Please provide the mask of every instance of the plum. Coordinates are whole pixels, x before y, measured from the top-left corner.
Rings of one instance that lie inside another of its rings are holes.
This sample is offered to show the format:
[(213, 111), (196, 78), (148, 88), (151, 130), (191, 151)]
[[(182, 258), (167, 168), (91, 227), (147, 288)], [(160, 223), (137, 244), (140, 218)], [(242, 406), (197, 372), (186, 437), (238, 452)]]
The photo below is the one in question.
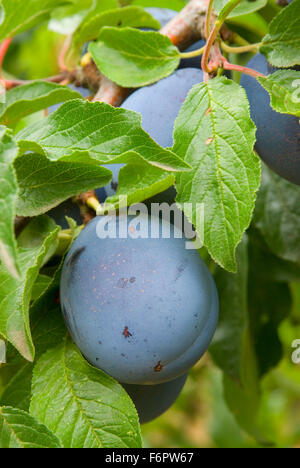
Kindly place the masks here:
[(143, 424), (150, 422), (163, 414), (173, 405), (179, 396), (187, 380), (188, 374), (186, 374), (174, 380), (162, 384), (152, 385), (136, 385), (124, 384), (123, 386), (131, 398), (138, 412), (140, 423)]
[[(140, 214), (138, 218), (131, 216), (98, 217), (91, 221), (76, 239), (65, 260), (62, 272), (60, 293), (63, 316), (73, 339), (83, 355), (92, 365), (104, 371), (122, 383), (147, 385), (163, 383), (177, 378), (186, 373), (200, 359), (212, 340), (218, 322), (218, 295), (214, 281), (207, 267), (196, 250), (186, 249), (186, 240), (179, 228), (163, 221), (158, 217)], [(169, 236), (161, 235), (163, 224), (170, 232)], [(109, 227), (109, 234), (104, 230)]]
[[(242, 75), (241, 84), (245, 89), (250, 103), (251, 115), (257, 127), (256, 142), (256, 150), (260, 156), (268, 166), (284, 178), (300, 186), (300, 134), (299, 117), (278, 113), (271, 107), (269, 93), (260, 85), (258, 81), (247, 75)], [(249, 62), (246, 66), (267, 75), (277, 70), (268, 64), (266, 58), (261, 54), (256, 54)]]

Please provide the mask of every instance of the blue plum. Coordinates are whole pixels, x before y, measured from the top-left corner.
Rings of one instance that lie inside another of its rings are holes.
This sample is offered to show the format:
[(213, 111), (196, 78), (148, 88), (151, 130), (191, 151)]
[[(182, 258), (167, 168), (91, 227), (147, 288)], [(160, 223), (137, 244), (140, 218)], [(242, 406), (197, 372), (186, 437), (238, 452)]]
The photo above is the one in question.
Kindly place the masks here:
[[(186, 249), (186, 240), (178, 228), (169, 224), (164, 226), (170, 230), (170, 236), (155, 235), (155, 231), (161, 233), (163, 221), (158, 217), (143, 214), (138, 217), (98, 217), (91, 221), (74, 242), (66, 258), (62, 273), (60, 294), (63, 316), (73, 339), (84, 356), (91, 364), (105, 371), (121, 383), (147, 385), (163, 383), (174, 379), (186, 373), (200, 359), (212, 340), (218, 322), (218, 295), (214, 281), (208, 269), (196, 250)], [(115, 225), (117, 233), (116, 237), (103, 235), (105, 224), (110, 219), (110, 231)], [(137, 235), (142, 230), (142, 236)]]
[(186, 382), (188, 375), (186, 374), (172, 381), (156, 385), (123, 385), (136, 407), (139, 417), (140, 423), (143, 424), (150, 422), (163, 414), (173, 405), (179, 396)]
[(163, 27), (174, 18), (177, 14), (177, 12), (171, 9), (166, 8), (152, 7), (148, 7), (144, 9), (153, 16), (156, 20), (160, 22), (161, 26), (161, 28)]
[[(267, 91), (254, 79), (248, 76), (242, 75), (241, 84), (245, 89), (250, 103), (251, 115), (257, 127), (257, 135), (256, 150), (260, 156), (268, 166), (284, 178), (300, 186), (300, 133), (299, 118), (295, 116), (275, 112), (270, 104), (270, 97)], [(273, 67), (269, 66), (264, 55), (258, 54), (251, 59), (247, 65), (248, 67), (267, 75), (275, 71)]]
[(64, 229), (70, 228), (66, 219), (66, 216), (75, 220), (78, 225), (82, 225), (83, 221), (80, 210), (79, 206), (70, 199), (69, 199), (58, 206), (54, 208), (47, 213), (56, 223)]
[[(175, 71), (172, 75), (152, 85), (137, 90), (127, 98), (121, 107), (125, 109), (137, 112), (142, 115), (142, 125), (144, 129), (157, 143), (163, 147), (173, 147), (173, 129), (175, 120), (186, 97), (191, 88), (196, 84), (203, 81), (203, 74), (201, 70), (194, 68), (186, 68)], [(121, 165), (107, 165), (106, 167), (114, 172), (112, 182), (105, 187), (97, 191), (97, 195), (102, 203), (106, 197), (115, 194), (118, 183), (118, 175)], [(176, 193), (174, 187), (159, 197), (161, 202), (173, 199), (174, 202)]]

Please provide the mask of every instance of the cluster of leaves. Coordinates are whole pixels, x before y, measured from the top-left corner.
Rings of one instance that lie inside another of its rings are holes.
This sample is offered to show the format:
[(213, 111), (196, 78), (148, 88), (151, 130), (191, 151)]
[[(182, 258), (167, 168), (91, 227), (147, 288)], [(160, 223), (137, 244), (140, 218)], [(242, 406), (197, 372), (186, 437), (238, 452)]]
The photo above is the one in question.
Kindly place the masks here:
[[(104, 186), (111, 180), (111, 172), (104, 167), (108, 163), (124, 163), (117, 194), (128, 194), (131, 203), (139, 202), (175, 184), (178, 193), (177, 201), (198, 230), (196, 206), (205, 203), (204, 245), (216, 265), (215, 278), (220, 292), (221, 320), (211, 353), (224, 374), (224, 385), (227, 403), (243, 428), (264, 444), (272, 442), (258, 421), (261, 378), (281, 359), (282, 351), (278, 335), (278, 326), (290, 312), (292, 302), (288, 284), (300, 278), (299, 236), (300, 214), (300, 188), (288, 183), (264, 167), (261, 187), (260, 161), (254, 151), (255, 130), (245, 92), (238, 84), (224, 77), (217, 77), (192, 89), (181, 109), (174, 128), (174, 147), (161, 148), (142, 128), (140, 115), (97, 102), (83, 101), (79, 93), (60, 84), (37, 81), (22, 85), (8, 92), (5, 101), (0, 104), (0, 208), (0, 336), (8, 343), (7, 364), (1, 369), (0, 382), (5, 388), (0, 401), (0, 446), (19, 447), (138, 447), (142, 443), (136, 411), (125, 391), (112, 379), (86, 363), (67, 336), (55, 298), (62, 258), (52, 263), (56, 253), (61, 251), (61, 229), (45, 213), (76, 194)], [(158, 29), (160, 24), (141, 6), (166, 6), (180, 10), (185, 4), (180, 0), (172, 2), (99, 0), (1, 0), (0, 41), (21, 33), (46, 20), (54, 31), (72, 35), (69, 53), (70, 63), (78, 59), (86, 42), (90, 41), (89, 51), (101, 72), (120, 86), (138, 88), (167, 77), (179, 66), (180, 52), (169, 39), (156, 32), (140, 31), (138, 27)], [(228, 19), (228, 24), (248, 25), (250, 31), (264, 30), (261, 51), (272, 65), (287, 68), (299, 63), (300, 0), (296, 0), (273, 19), (268, 30), (257, 11), (266, 6), (266, 0), (242, 1)], [(285, 69), (259, 80), (271, 96), (271, 103), (276, 111), (300, 116), (299, 104), (293, 98), (293, 84), (300, 72)], [(62, 106), (53, 114), (18, 131), (16, 125), (22, 118), (62, 102)], [(14, 222), (16, 215), (33, 218), (17, 240), (14, 233)], [(215, 9), (221, 15), (227, 0), (216, 0)], [(71, 241), (79, 233), (76, 224), (70, 219)], [(108, 202), (117, 204), (117, 199), (111, 198)]]

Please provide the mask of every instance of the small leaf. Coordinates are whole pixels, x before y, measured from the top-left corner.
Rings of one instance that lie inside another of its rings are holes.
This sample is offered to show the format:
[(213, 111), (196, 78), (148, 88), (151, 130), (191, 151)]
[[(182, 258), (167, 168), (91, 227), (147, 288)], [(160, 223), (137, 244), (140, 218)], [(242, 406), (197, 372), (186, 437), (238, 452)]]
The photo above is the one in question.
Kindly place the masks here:
[(42, 356), (35, 367), (34, 372), (30, 413), (44, 423), (60, 437), (65, 448), (136, 448), (141, 446), (141, 438), (137, 414), (133, 404), (123, 388), (103, 372), (91, 367), (82, 357), (73, 343), (68, 339)]
[(128, 163), (137, 163), (146, 162), (165, 170), (175, 171), (180, 170), (189, 170), (190, 166), (170, 150), (161, 148), (141, 127), (141, 116), (137, 113), (98, 102), (91, 103), (83, 100), (73, 100), (65, 103), (55, 112), (42, 121), (28, 126), (17, 135), (19, 145), (24, 152), (31, 150), (45, 155), (52, 160), (64, 159), (65, 161), (74, 162), (95, 163), (100, 162), (104, 164), (109, 162)]
[(4, 391), (1, 397), (0, 402), (0, 406), (8, 406), (20, 409), (25, 411), (29, 411), (30, 402), (31, 396), (31, 385), (33, 366), (31, 363), (27, 363), (20, 368), (9, 382)]
[(274, 18), (270, 24), (270, 33), (264, 37), (262, 46), (260, 50), (267, 58), (268, 62), (277, 67), (291, 67), (300, 63), (300, 0), (293, 0), (290, 5), (281, 10), (281, 12)]
[[(185, 174), (179, 174), (176, 181), (176, 188), (178, 192), (177, 201), (200, 235), (204, 227), (204, 243), (213, 259), (220, 265), (230, 271), (236, 271), (235, 250), (251, 220), (258, 188), (260, 183), (260, 161), (253, 151), (255, 139), (255, 126), (251, 120), (246, 95), (239, 85), (223, 77), (193, 87), (179, 114), (175, 123), (173, 151), (193, 167), (193, 171)], [(199, 220), (200, 204), (204, 206), (204, 219)], [(189, 204), (186, 208), (183, 204)]]
[(259, 76), (258, 80), (261, 84), (269, 93), (271, 97), (271, 104), (275, 111), (283, 113), (295, 115), (300, 117), (300, 96), (299, 92), (300, 86), (300, 72), (293, 70), (280, 70), (264, 78)]
[(160, 29), (160, 23), (154, 19), (151, 15), (142, 8), (137, 6), (131, 6), (104, 12), (85, 19), (74, 35), (73, 42), (74, 47), (78, 47), (87, 42), (98, 38), (101, 30), (104, 26), (123, 27), (130, 27), (135, 28), (142, 27), (156, 29)]
[[(115, 210), (120, 207), (121, 197), (127, 196), (128, 206), (141, 202), (157, 194), (162, 192), (172, 186), (175, 182), (175, 178), (173, 174), (167, 173), (157, 168), (144, 165), (135, 165), (129, 164), (126, 166), (121, 168), (119, 174), (118, 189), (115, 195), (106, 199), (106, 204), (114, 205)], [(105, 211), (105, 204), (103, 208)]]
[(74, 91), (67, 86), (63, 86), (58, 84), (42, 81), (37, 81), (32, 83), (26, 84), (15, 88), (6, 93), (6, 99), (4, 104), (0, 104), (0, 121), (8, 125), (14, 124), (17, 121), (26, 116), (67, 100), (79, 98), (81, 97), (80, 93)]
[(60, 442), (54, 434), (47, 428), (27, 413), (19, 409), (8, 407), (0, 407), (0, 448), (61, 448)]
[[(253, 1), (246, 0), (242, 0), (239, 5), (237, 5), (234, 9), (228, 16), (228, 18), (231, 18), (240, 16), (255, 12), (265, 7), (267, 3), (267, 0), (251, 0)], [(217, 14), (221, 13), (222, 10), (229, 0), (214, 0), (214, 8)]]
[(9, 37), (13, 37), (20, 33), (30, 29), (34, 26), (48, 18), (51, 12), (56, 8), (63, 4), (69, 3), (68, 0), (1, 0), (1, 16), (2, 22), (0, 26), (0, 41)]
[(23, 216), (36, 216), (45, 213), (65, 200), (79, 193), (81, 193), (104, 186), (111, 180), (111, 172), (107, 169), (98, 165), (80, 163), (63, 161), (50, 161), (44, 156), (37, 154), (25, 154), (15, 160), (15, 167), (19, 190), (18, 189), (17, 212)]
[(47, 217), (34, 219), (23, 232), (19, 238), (18, 256), (21, 274), (19, 279), (14, 278), (9, 275), (2, 265), (0, 265), (0, 334), (14, 346), (26, 360), (32, 361), (34, 357), (34, 349), (32, 341), (29, 323), (29, 308), (33, 286), (38, 276), (39, 271), (44, 261), (52, 247), (56, 239), (59, 229), (55, 229), (55, 223)]
[(286, 260), (300, 264), (300, 187), (289, 182), (279, 176), (264, 166), (261, 189), (258, 195), (257, 203), (254, 218), (254, 223), (263, 236), (266, 243), (274, 254)]
[(15, 174), (13, 167), (13, 161), (18, 154), (18, 148), (17, 144), (13, 138), (11, 131), (0, 125), (0, 210), (1, 214), (0, 223), (0, 259), (4, 264), (11, 275), (18, 279), (20, 273), (17, 256), (17, 249), (14, 231), (14, 223), (16, 207), (17, 193), (17, 184)]
[(138, 87), (148, 85), (168, 76), (178, 67), (180, 60), (180, 55), (178, 49), (174, 46), (169, 38), (164, 36), (157, 32), (147, 32), (129, 28), (125, 28), (103, 27), (100, 33), (98, 41), (89, 45), (89, 50), (96, 64), (103, 74), (116, 83), (124, 87)]

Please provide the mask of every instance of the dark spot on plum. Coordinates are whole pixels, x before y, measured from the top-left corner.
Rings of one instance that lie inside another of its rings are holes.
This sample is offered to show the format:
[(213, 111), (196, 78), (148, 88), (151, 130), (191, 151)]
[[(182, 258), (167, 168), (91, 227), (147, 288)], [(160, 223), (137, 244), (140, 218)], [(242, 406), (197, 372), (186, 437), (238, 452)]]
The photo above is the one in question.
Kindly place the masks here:
[(117, 283), (117, 287), (123, 289), (128, 285), (128, 279), (126, 278), (120, 278)]
[(161, 372), (163, 368), (163, 364), (162, 366), (161, 361), (158, 361), (158, 362), (154, 369), (155, 372)]
[(102, 345), (102, 341), (98, 341), (99, 344)]
[(123, 357), (126, 357), (124, 353), (121, 353), (122, 358)]
[(82, 247), (78, 249), (72, 254), (67, 263), (67, 266), (71, 268), (74, 268), (80, 256), (85, 250), (86, 248), (84, 247)]
[(135, 277), (131, 277), (130, 279), (130, 283), (134, 284), (133, 283), (137, 280), (136, 279)]
[(179, 279), (185, 270), (187, 266), (187, 260), (185, 260), (180, 264), (178, 265), (176, 274), (175, 278), (175, 282)]
[(128, 338), (132, 336), (132, 335), (129, 331), (128, 327), (126, 326), (124, 329), (122, 334), (123, 334), (125, 338)]
[(100, 358), (96, 357), (96, 361), (99, 361), (99, 359)]

